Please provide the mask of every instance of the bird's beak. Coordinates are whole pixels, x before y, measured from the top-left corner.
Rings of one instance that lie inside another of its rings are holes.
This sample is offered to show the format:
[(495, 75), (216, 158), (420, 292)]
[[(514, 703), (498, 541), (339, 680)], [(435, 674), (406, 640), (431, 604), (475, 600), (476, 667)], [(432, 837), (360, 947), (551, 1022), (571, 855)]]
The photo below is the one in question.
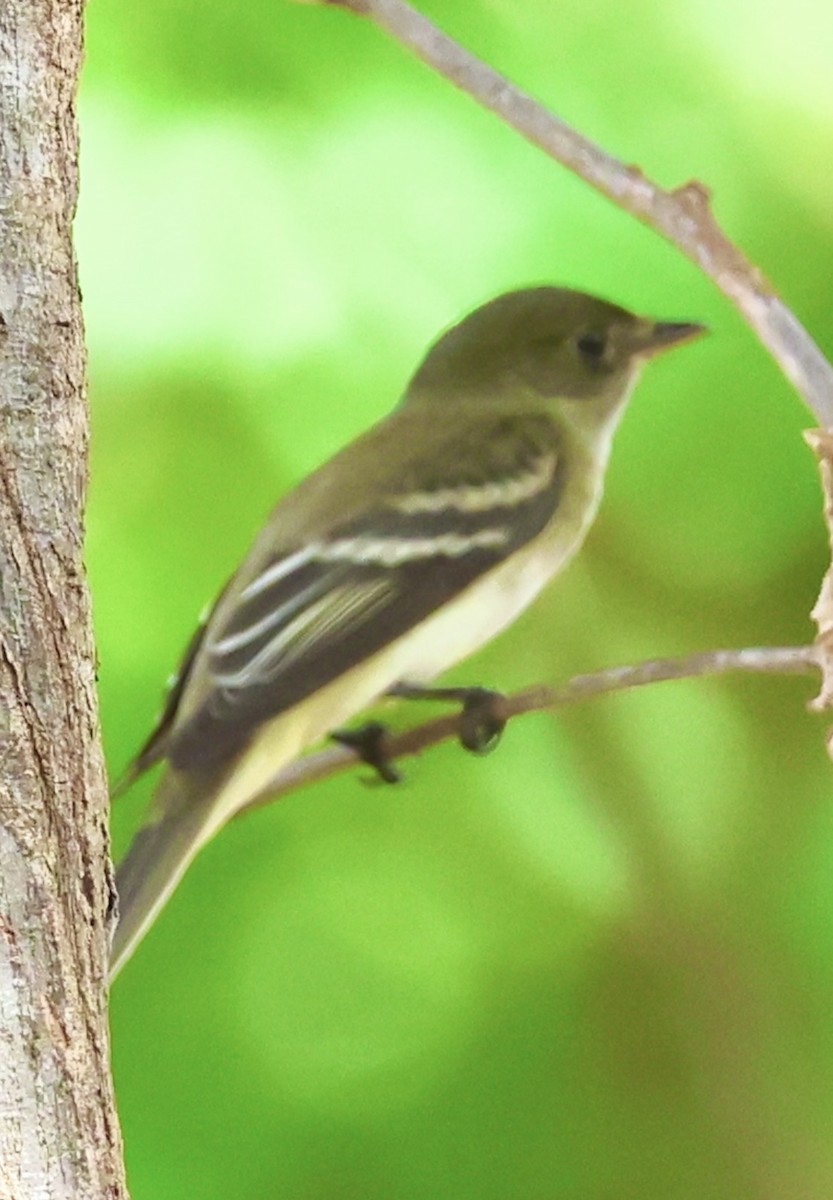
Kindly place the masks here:
[(692, 340), (709, 331), (703, 324), (684, 322), (653, 322), (646, 321), (642, 327), (634, 353), (639, 357), (644, 359), (653, 358), (669, 349)]

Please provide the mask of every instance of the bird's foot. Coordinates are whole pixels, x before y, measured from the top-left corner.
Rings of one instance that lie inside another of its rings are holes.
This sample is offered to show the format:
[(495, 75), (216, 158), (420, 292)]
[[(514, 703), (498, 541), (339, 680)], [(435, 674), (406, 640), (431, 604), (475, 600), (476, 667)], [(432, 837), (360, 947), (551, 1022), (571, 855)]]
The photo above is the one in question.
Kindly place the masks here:
[(402, 781), (402, 774), (385, 752), (388, 738), (388, 732), (386, 726), (379, 722), (371, 721), (354, 730), (336, 730), (329, 735), (332, 740), (353, 750), (359, 758), (375, 771), (379, 781), (389, 784), (395, 784)]
[(403, 699), (444, 701), (458, 703), (462, 705), (459, 739), (464, 748), (476, 754), (486, 754), (496, 748), (506, 723), (504, 708), (505, 699), (502, 693), (482, 687), (446, 687), (430, 688), (401, 683), (391, 688), (388, 695)]

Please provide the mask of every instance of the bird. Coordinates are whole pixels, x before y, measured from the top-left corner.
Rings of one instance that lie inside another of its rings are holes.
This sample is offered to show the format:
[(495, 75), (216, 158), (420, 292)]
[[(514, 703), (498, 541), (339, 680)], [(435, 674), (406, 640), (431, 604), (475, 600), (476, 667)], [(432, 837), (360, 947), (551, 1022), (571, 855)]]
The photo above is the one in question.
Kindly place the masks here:
[(440, 336), (417, 368), (395, 408), (281, 499), (187, 649), (159, 722), (126, 774), (127, 785), (155, 764), (165, 765), (148, 818), (117, 869), (118, 917), (111, 947), (110, 974), (114, 980), (176, 887), (197, 853), (235, 814), (265, 793), (274, 777), (311, 747), (385, 696), (429, 683), (470, 655), (514, 621), (578, 550), (599, 508), (612, 437), (644, 363), (705, 331), (700, 323), (649, 319), (581, 291), (551, 285), (507, 292), (477, 308)]

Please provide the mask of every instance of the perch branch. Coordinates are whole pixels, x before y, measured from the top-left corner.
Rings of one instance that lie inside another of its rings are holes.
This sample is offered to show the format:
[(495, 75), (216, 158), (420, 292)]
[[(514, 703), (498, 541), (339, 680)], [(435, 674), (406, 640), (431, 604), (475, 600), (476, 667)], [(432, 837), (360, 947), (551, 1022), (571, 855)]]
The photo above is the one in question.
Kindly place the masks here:
[[(819, 670), (819, 650), (814, 646), (716, 650), (678, 658), (653, 659), (636, 665), (618, 667), (576, 676), (561, 685), (552, 686), (538, 685), (504, 697), (496, 714), (506, 720), (526, 713), (556, 709), (606, 694), (670, 680), (735, 673), (766, 674), (810, 674)], [(292, 764), (278, 775), (267, 789), (240, 812), (261, 806), (313, 782), (320, 781), (355, 765), (359, 760), (356, 752), (342, 745), (336, 745), (310, 754)], [(460, 736), (460, 714), (455, 712), (435, 718), (396, 735), (390, 735), (385, 744), (385, 754), (391, 761), (418, 755), (429, 747)]]

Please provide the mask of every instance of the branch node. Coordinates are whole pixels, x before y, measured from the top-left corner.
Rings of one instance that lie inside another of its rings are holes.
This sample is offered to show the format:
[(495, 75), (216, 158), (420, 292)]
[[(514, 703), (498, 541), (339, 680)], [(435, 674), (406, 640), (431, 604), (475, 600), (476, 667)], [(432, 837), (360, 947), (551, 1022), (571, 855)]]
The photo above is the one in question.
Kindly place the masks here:
[(679, 203), (688, 209), (700, 213), (707, 212), (711, 218), (712, 189), (701, 181), (694, 179), (673, 190), (671, 194)]

